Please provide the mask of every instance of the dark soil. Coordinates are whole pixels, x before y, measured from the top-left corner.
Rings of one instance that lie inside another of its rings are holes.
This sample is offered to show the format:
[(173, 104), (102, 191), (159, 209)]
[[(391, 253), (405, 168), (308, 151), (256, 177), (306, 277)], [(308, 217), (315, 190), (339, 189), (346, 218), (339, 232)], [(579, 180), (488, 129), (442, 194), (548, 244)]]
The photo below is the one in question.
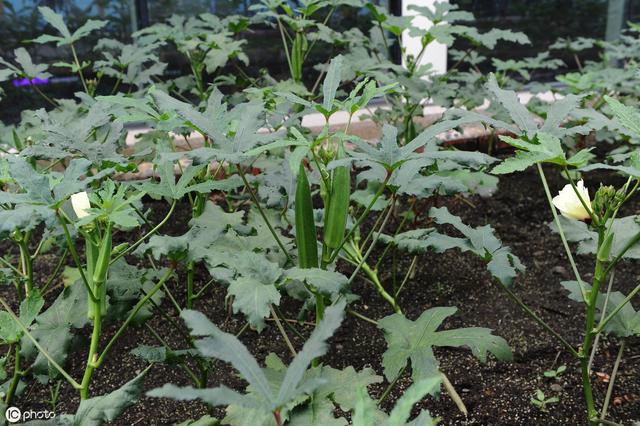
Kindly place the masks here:
[[(586, 423), (579, 366), (541, 327), (531, 322), (491, 279), (483, 263), (473, 256), (451, 251), (442, 255), (430, 254), (420, 257), (415, 275), (408, 283), (399, 301), (407, 317), (415, 320), (424, 310), (437, 306), (456, 306), (459, 313), (445, 322), (445, 328), (477, 326), (490, 328), (508, 341), (514, 353), (514, 361), (510, 363), (497, 362), (493, 359), (482, 365), (466, 349), (436, 349), (440, 367), (460, 394), (469, 411), (468, 418), (463, 416), (445, 392), (437, 399), (427, 398), (420, 406), (441, 417), (443, 425), (581, 425)], [(515, 290), (518, 295), (576, 347), (582, 340), (583, 307), (568, 299), (559, 281), (571, 279), (571, 271), (559, 238), (547, 226), (551, 216), (535, 169), (524, 173), (502, 177), (497, 193), (491, 198), (470, 198), (475, 208), (457, 198), (438, 201), (473, 226), (491, 224), (505, 244), (509, 245), (527, 267), (526, 274), (516, 279)], [(332, 341), (331, 350), (322, 361), (339, 369), (352, 364), (356, 369), (372, 367), (382, 376), (381, 358), (386, 347), (382, 333), (373, 325), (349, 315)], [(91, 395), (110, 392), (134, 377), (147, 366), (129, 352), (140, 344), (158, 345), (148, 328), (129, 328), (113, 349), (111, 358), (94, 374)], [(610, 408), (610, 419), (627, 424), (640, 419), (640, 338), (627, 341)], [(179, 402), (142, 396), (138, 404), (128, 409), (113, 425), (165, 425), (198, 418), (208, 412), (206, 405), (196, 402)], [(215, 286), (195, 306), (225, 331), (237, 333), (245, 323), (241, 317), (230, 314), (224, 303), (226, 290)], [(260, 334), (248, 329), (240, 338), (259, 360), (272, 351), (288, 361), (290, 356), (276, 327), (271, 324)], [(593, 365), (594, 393), (599, 406), (603, 401), (612, 367), (620, 342), (612, 338), (604, 341)], [(357, 280), (352, 291), (362, 297), (351, 309), (378, 320), (393, 312), (366, 282)], [(184, 371), (176, 367), (154, 365), (145, 378), (145, 391), (170, 382), (179, 385), (191, 385)], [(31, 380), (15, 405), (23, 409), (48, 408), (49, 388)], [(630, 262), (620, 266), (616, 274), (615, 289), (628, 293), (638, 282), (638, 265)], [(209, 387), (222, 383), (240, 389), (245, 385), (227, 365), (217, 364), (209, 374)], [(175, 348), (184, 347), (184, 342), (163, 317), (157, 316), (149, 322)], [(79, 399), (76, 392), (63, 383), (56, 412), (75, 412)], [(530, 400), (536, 389), (561, 400), (545, 413), (531, 404)], [(86, 345), (70, 356), (67, 368), (75, 378), (81, 377), (86, 358)], [(185, 223), (190, 214), (186, 206), (182, 206), (163, 232), (179, 234), (185, 231)], [(411, 382), (406, 373), (383, 405), (388, 409)], [(601, 179), (620, 186), (620, 178), (593, 173), (586, 178), (587, 187), (596, 188)], [(578, 263), (585, 280), (590, 280), (593, 258), (578, 255)], [(45, 277), (53, 270), (54, 259), (44, 257), (37, 265), (38, 276)], [(282, 307), (288, 317), (296, 318), (299, 303), (283, 298)], [(557, 380), (544, 377), (543, 372), (565, 364), (568, 370)], [(566, 183), (550, 169), (547, 174), (554, 193)], [(378, 398), (387, 386), (387, 382), (370, 387), (371, 395)], [(112, 336), (119, 324), (108, 324), (104, 330), (104, 343)], [(411, 261), (411, 257), (398, 258), (400, 278)], [(196, 287), (209, 280), (205, 270), (198, 270)], [(166, 299), (162, 307), (168, 315), (175, 317), (176, 313)], [(639, 202), (629, 206), (623, 215), (638, 213)], [(183, 288), (171, 283), (175, 295), (183, 300)], [(302, 334), (308, 335), (312, 327), (295, 324)], [(290, 333), (294, 345), (301, 347), (303, 340)], [(0, 293), (11, 298), (11, 288), (2, 287)], [(391, 276), (382, 274), (383, 283), (390, 285)], [(430, 201), (419, 207), (425, 213), (431, 205)], [(216, 408), (211, 414), (222, 416), (224, 411)], [(157, 219), (162, 217), (164, 211), (156, 211)], [(391, 270), (390, 261), (383, 270)], [(88, 327), (83, 334), (88, 340)]]

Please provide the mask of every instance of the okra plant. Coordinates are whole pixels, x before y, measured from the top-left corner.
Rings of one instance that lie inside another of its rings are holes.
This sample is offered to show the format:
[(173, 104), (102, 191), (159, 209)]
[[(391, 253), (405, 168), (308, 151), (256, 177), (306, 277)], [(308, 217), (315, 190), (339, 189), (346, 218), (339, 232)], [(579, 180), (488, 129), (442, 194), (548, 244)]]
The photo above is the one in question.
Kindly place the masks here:
[[(549, 56), (493, 63), (497, 75), (482, 75), (476, 66), (487, 59), (480, 53), (501, 41), (527, 43), (526, 35), (496, 29), (483, 33), (465, 24), (474, 17), (445, 2), (413, 10), (435, 24), (427, 30), (361, 1), (308, 1), (294, 6), (282, 1), (260, 1), (253, 19), (205, 14), (187, 19), (177, 16), (137, 32), (129, 45), (104, 38), (95, 47), (102, 57), (92, 62), (77, 55), (76, 42), (101, 30), (107, 23), (93, 20), (72, 31), (51, 8), (39, 8), (55, 35), (38, 36), (34, 43), (54, 43), (69, 54), (69, 63), (60, 64), (77, 74), (84, 90), (71, 99), (54, 99), (33, 85), (49, 108), (24, 112), (17, 126), (0, 126), (0, 282), (12, 284), (0, 293), (0, 342), (7, 350), (0, 360), (0, 412), (24, 398), (35, 381), (51, 385), (53, 406), (63, 385), (81, 398), (75, 414), (60, 415), (44, 424), (99, 424), (111, 422), (138, 399), (146, 373), (160, 363), (177, 370), (188, 386), (169, 383), (147, 392), (147, 396), (202, 402), (225, 408), (224, 424), (303, 425), (431, 425), (439, 422), (424, 409), (410, 421), (415, 404), (444, 390), (464, 415), (468, 413), (465, 401), (440, 367), (434, 347), (465, 348), (480, 360), (509, 361), (513, 356), (506, 340), (479, 326), (452, 328), (447, 324), (458, 308), (436, 305), (406, 317), (407, 289), (422, 257), (459, 249), (484, 261), (490, 278), (580, 363), (589, 423), (605, 421), (626, 338), (639, 334), (637, 313), (631, 304), (640, 287), (626, 294), (614, 290), (616, 267), (626, 258), (637, 258), (640, 227), (635, 216), (618, 217), (640, 186), (640, 158), (633, 146), (614, 152), (607, 163), (594, 163), (595, 155), (577, 139), (607, 130), (634, 142), (640, 134), (640, 114), (607, 94), (629, 102), (634, 92), (622, 82), (591, 93), (568, 93), (553, 104), (531, 103), (537, 117), (501, 84), (514, 89), (535, 70), (560, 65)], [(536, 166), (554, 219), (552, 227), (560, 235), (577, 279), (562, 284), (585, 309), (585, 334), (579, 347), (551, 327), (516, 295), (512, 287), (526, 267), (489, 225), (470, 227), (444, 205), (452, 199), (473, 207), (468, 195), (490, 196), (497, 186), (497, 176)], [(373, 325), (386, 345), (380, 361), (362, 368), (330, 366), (331, 342), (347, 314)], [(276, 82), (270, 76), (252, 77), (246, 73), (248, 40), (242, 38), (250, 23), (275, 25), (281, 37), (291, 80)], [(502, 161), (483, 153), (449, 148), (439, 136), (478, 121), (494, 129), (517, 153)], [(118, 389), (107, 391), (96, 385), (98, 373), (117, 360), (116, 344), (135, 327), (144, 339), (130, 353), (150, 365)], [(602, 410), (592, 393), (591, 365), (602, 334), (615, 334), (622, 341)], [(25, 48), (18, 48), (13, 59), (0, 59), (0, 81), (49, 77), (49, 65), (35, 63)], [(454, 53), (457, 63), (444, 75), (437, 75), (420, 61), (433, 42), (449, 45), (458, 37), (469, 41), (469, 50)], [(354, 28), (340, 35), (328, 26), (337, 7), (366, 8), (373, 20), (369, 38)], [(259, 334), (274, 326), (288, 352), (257, 358), (241, 340), (246, 333)], [(391, 109), (379, 108), (372, 116), (381, 133), (375, 141), (353, 135), (352, 121), (377, 98), (385, 98)], [(352, 303), (361, 297), (356, 282), (371, 286), (388, 311), (370, 319)], [(313, 88), (303, 87), (310, 57), (324, 44), (345, 50), (321, 65)], [(578, 178), (596, 169), (612, 170), (628, 178), (621, 187), (593, 187)], [(189, 67), (189, 75), (167, 78), (159, 49), (176, 48)], [(390, 62), (389, 52), (405, 30), (422, 40), (417, 57), (400, 48), (404, 66)], [(241, 323), (235, 334), (198, 311), (213, 306), (228, 307)], [(578, 252), (595, 254), (593, 282), (582, 280), (568, 242), (578, 243)], [(232, 365), (246, 385), (231, 389), (210, 379), (222, 367), (219, 360)], [(558, 167), (569, 183), (554, 199), (541, 164)], [(428, 99), (451, 109), (439, 120), (423, 128), (423, 107)], [(306, 114), (320, 114), (325, 125), (312, 131), (301, 124)], [(43, 278), (36, 267), (45, 255), (56, 258), (50, 275)], [(630, 37), (607, 47), (612, 59), (622, 57), (622, 46), (636, 45)], [(149, 128), (130, 147), (129, 126), (142, 123)], [(386, 400), (407, 380), (412, 382), (389, 410)], [(475, 111), (488, 92), (494, 99), (486, 111)], [(343, 127), (331, 124), (336, 114), (348, 117)], [(398, 257), (410, 254), (410, 265), (398, 266)], [(208, 414), (195, 423), (212, 424), (218, 421)], [(600, 66), (577, 62), (589, 74)], [(580, 46), (568, 43), (568, 50), (577, 53)], [(537, 406), (552, 403), (542, 395)]]
[[(536, 166), (553, 218), (551, 227), (560, 237), (576, 280), (560, 283), (569, 293), (570, 299), (584, 305), (585, 316), (583, 341), (577, 346), (541, 318), (505, 285), (504, 290), (523, 310), (532, 319), (549, 333), (579, 362), (588, 421), (594, 425), (605, 422), (614, 380), (611, 380), (605, 399), (599, 409), (593, 394), (591, 365), (597, 353), (599, 337), (604, 334), (612, 334), (622, 339), (639, 334), (637, 313), (631, 305), (631, 301), (640, 290), (639, 284), (627, 295), (613, 291), (616, 267), (626, 258), (634, 258), (640, 238), (640, 227), (636, 216), (618, 217), (623, 206), (636, 195), (640, 182), (640, 158), (637, 148), (632, 148), (632, 154), (619, 160), (613, 164), (593, 162), (596, 157), (591, 148), (581, 150), (569, 157), (565, 153), (576, 136), (588, 134), (601, 128), (601, 120), (576, 122), (570, 119), (575, 114), (589, 115), (582, 112), (580, 96), (569, 95), (548, 106), (544, 121), (540, 120), (518, 101), (516, 93), (499, 88), (495, 79), (491, 76), (488, 86), (496, 102), (509, 113), (513, 122), (505, 122), (475, 113), (456, 111), (454, 115), (473, 116), (490, 125), (507, 131), (515, 136), (502, 135), (500, 139), (515, 148), (515, 156), (507, 158), (491, 170), (496, 174), (512, 173)], [(640, 134), (640, 114), (631, 107), (626, 106), (615, 99), (604, 96), (614, 114), (613, 120), (620, 126), (635, 134)], [(582, 174), (598, 169), (613, 170), (625, 177), (627, 181), (620, 187), (602, 184), (598, 187), (587, 188), (583, 180), (576, 181), (575, 172)], [(578, 269), (569, 241), (580, 242), (576, 253), (595, 255), (592, 282), (583, 280), (584, 272)], [(546, 178), (545, 164), (555, 167), (569, 181), (554, 198)], [(616, 373), (624, 348), (624, 340), (614, 367)]]

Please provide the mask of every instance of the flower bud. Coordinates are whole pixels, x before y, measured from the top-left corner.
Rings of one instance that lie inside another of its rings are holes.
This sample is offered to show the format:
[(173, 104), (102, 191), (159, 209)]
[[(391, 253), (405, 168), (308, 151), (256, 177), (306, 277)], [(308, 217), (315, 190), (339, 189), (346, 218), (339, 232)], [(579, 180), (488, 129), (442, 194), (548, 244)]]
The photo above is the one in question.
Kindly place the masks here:
[(602, 184), (594, 196), (593, 209), (595, 214), (602, 218), (606, 217), (606, 213), (611, 209), (615, 209), (618, 202), (617, 199), (617, 193), (616, 189), (612, 186), (602, 186)]

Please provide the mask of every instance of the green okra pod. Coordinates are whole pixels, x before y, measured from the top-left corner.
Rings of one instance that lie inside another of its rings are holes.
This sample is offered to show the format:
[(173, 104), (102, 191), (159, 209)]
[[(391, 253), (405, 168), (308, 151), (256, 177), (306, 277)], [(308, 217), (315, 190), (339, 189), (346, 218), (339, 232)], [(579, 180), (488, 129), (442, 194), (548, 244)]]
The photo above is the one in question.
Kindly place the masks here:
[(316, 235), (316, 231), (310, 187), (306, 172), (301, 161), (297, 179), (295, 199), (295, 213), (296, 241), (298, 252), (298, 259), (299, 267), (304, 268), (318, 268), (318, 256)]
[[(328, 209), (325, 210), (324, 234), (324, 242), (327, 247), (334, 249), (339, 247), (344, 236), (346, 225), (349, 206), (350, 194), (350, 168), (347, 166), (339, 166), (333, 170), (332, 175), (330, 197)], [(336, 158), (338, 159), (345, 158), (344, 144), (340, 140)]]

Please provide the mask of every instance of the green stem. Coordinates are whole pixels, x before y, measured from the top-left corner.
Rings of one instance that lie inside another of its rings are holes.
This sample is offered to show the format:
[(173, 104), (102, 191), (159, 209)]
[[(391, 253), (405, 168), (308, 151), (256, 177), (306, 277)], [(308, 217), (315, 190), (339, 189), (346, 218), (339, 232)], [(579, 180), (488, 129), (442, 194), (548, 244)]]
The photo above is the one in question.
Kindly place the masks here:
[(566, 253), (579, 286), (583, 299), (586, 303), (587, 298), (586, 291), (584, 287), (584, 284), (581, 278), (576, 264), (562, 227), (555, 207), (553, 204), (552, 198), (544, 172), (540, 163), (538, 163), (537, 166), (538, 172), (542, 182), (549, 206), (551, 210)]
[(48, 288), (58, 276), (59, 273), (66, 260), (69, 250), (65, 248), (65, 250), (59, 259), (57, 264), (53, 272), (49, 277), (45, 284), (40, 290), (42, 295), (46, 294)]
[[(594, 424), (593, 419), (597, 417), (597, 413), (594, 401), (591, 383), (588, 354), (590, 353), (594, 336), (596, 335), (595, 322), (595, 318), (600, 285), (606, 278), (604, 265), (599, 254), (596, 258), (596, 263), (593, 284), (589, 292), (586, 310), (585, 335), (580, 353), (580, 358), (583, 386), (583, 391), (587, 407), (588, 418), (590, 424)], [(606, 239), (602, 230), (599, 230), (598, 245), (598, 253), (600, 253), (600, 248)]]
[(621, 303), (617, 305), (614, 309), (605, 319), (601, 321), (599, 325), (594, 331), (594, 333), (598, 333), (602, 332), (605, 327), (633, 297), (640, 292), (640, 285), (637, 285)]
[[(163, 339), (147, 321), (144, 324), (149, 331), (167, 351), (172, 352), (172, 349), (166, 340)], [(187, 374), (190, 376), (197, 388), (201, 388), (201, 382), (199, 378), (195, 374), (184, 361), (185, 360), (180, 359), (178, 361)]]
[(376, 326), (378, 325), (378, 322), (364, 315), (359, 313), (356, 311), (349, 309), (347, 309), (347, 313), (366, 322), (367, 322)]
[(632, 237), (619, 253), (610, 263), (607, 267), (605, 271), (606, 275), (607, 274), (612, 271), (623, 258), (626, 253), (637, 244), (640, 240), (640, 232)]
[[(615, 270), (611, 273), (608, 285), (604, 303), (601, 309), (599, 328), (605, 318), (607, 311), (608, 305), (613, 284), (615, 277)], [(600, 333), (596, 333), (595, 337), (590, 354), (588, 366), (590, 371), (596, 353), (601, 335)]]
[(170, 267), (157, 284), (140, 300), (130, 312), (128, 317), (107, 344), (102, 352), (94, 364), (97, 369), (104, 361), (107, 355), (115, 342), (125, 330), (141, 309), (146, 303), (164, 284), (171, 276), (174, 270)]
[[(402, 230), (406, 224), (408, 220), (410, 213), (413, 209), (416, 203), (417, 199), (418, 198), (414, 198), (411, 204), (405, 214), (401, 222), (398, 227), (394, 233), (395, 238)], [(386, 255), (393, 245), (394, 244), (388, 244), (378, 259), (374, 267), (374, 270), (378, 270), (382, 262)]]
[(0, 263), (4, 265), (10, 269), (15, 273), (20, 276), (24, 276), (23, 275), (22, 271), (21, 271), (6, 260), (4, 258), (0, 257)]
[(64, 218), (58, 213), (58, 217), (63, 229), (67, 246), (70, 252), (78, 270), (84, 285), (89, 297), (89, 302), (93, 302), (97, 301), (96, 295), (93, 292), (92, 287), (89, 282), (86, 276), (81, 262), (74, 243), (73, 242), (67, 226), (65, 218)]
[(287, 259), (288, 263), (293, 264), (293, 260), (289, 254), (281, 240), (274, 229), (262, 208), (259, 201), (247, 179), (239, 163), (237, 166), (239, 174), (253, 202), (257, 208), (260, 214), (268, 228), (271, 233), (275, 239), (278, 245)]
[(29, 296), (33, 290), (33, 269), (32, 258), (29, 252), (28, 247), (27, 236), (30, 234), (24, 234), (26, 235), (17, 242), (20, 250), (20, 261), (22, 269), (22, 273), (25, 278), (25, 296)]
[(12, 378), (8, 389), (6, 395), (5, 399), (5, 403), (7, 406), (11, 406), (21, 375), (20, 372), (20, 363), (21, 359), (20, 350), (20, 344), (16, 343), (14, 346), (14, 369)]
[(187, 292), (186, 309), (192, 309), (193, 301), (194, 297), (193, 292), (194, 267), (194, 262), (190, 261), (187, 265)]
[(398, 381), (401, 378), (407, 367), (406, 365), (402, 367), (402, 368), (398, 373), (396, 377), (387, 387), (377, 402), (377, 404), (379, 407), (386, 398), (387, 398), (391, 391)]
[(145, 240), (150, 236), (156, 233), (168, 220), (174, 211), (178, 200), (173, 200), (169, 211), (160, 223), (159, 223), (152, 229), (139, 239), (133, 244), (128, 247), (128, 248), (121, 252), (111, 260), (110, 265), (111, 265), (124, 256), (137, 248)]
[(102, 321), (101, 302), (99, 299), (98, 301), (89, 303), (93, 303), (93, 330), (91, 338), (87, 362), (80, 389), (80, 396), (82, 400), (89, 399), (89, 385), (94, 371), (97, 366), (96, 360), (97, 362), (98, 349), (102, 326)]
[(620, 347), (614, 364), (606, 394), (602, 409), (601, 411), (600, 420), (604, 420), (607, 414), (608, 408), (612, 394), (616, 377), (625, 347), (625, 341), (623, 340), (620, 345)]
[(82, 68), (77, 55), (74, 45), (71, 42), (70, 47), (72, 52), (73, 58), (78, 69), (78, 72), (84, 89), (87, 94), (91, 96), (92, 94), (90, 93), (83, 74)]
[(516, 295), (509, 288), (504, 285), (500, 283), (499, 285), (516, 304), (526, 313), (540, 325), (549, 333), (553, 336), (576, 358), (580, 358), (580, 354), (574, 349), (572, 345), (568, 342), (558, 333), (532, 310)]
[(374, 284), (379, 294), (389, 303), (396, 313), (402, 313), (402, 311), (396, 300), (394, 299), (392, 295), (387, 292), (382, 285), (377, 275), (369, 266), (365, 261), (362, 265), (362, 269), (367, 275)]
[(298, 354), (297, 353), (286, 332), (283, 327), (279, 317), (278, 316), (273, 307), (271, 304), (270, 308), (272, 316), (282, 336), (285, 341), (287, 346), (293, 357), (294, 357)]
[(413, 258), (411, 263), (405, 275), (401, 284), (397, 290), (394, 295), (394, 299), (395, 297), (396, 299), (404, 287), (408, 280), (417, 262), (418, 257), (416, 254)]
[(293, 80), (294, 72), (292, 64), (291, 57), (291, 56), (289, 52), (289, 48), (286, 40), (283, 26), (281, 20), (277, 17), (277, 22), (279, 31), (281, 36), (282, 42), (284, 48), (285, 54), (290, 71), (290, 74)]

